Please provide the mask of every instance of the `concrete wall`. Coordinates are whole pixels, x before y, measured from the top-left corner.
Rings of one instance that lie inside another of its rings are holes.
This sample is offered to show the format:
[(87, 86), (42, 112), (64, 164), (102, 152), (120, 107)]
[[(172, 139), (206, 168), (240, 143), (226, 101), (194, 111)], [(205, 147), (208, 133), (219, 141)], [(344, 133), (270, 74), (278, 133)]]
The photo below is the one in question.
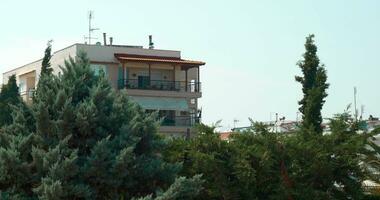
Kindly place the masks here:
[(93, 61), (112, 62), (118, 62), (114, 55), (116, 53), (135, 54), (139, 55), (152, 56), (173, 57), (180, 58), (180, 51), (165, 50), (151, 49), (136, 48), (132, 47), (110, 46), (100, 46), (94, 45), (76, 44), (78, 52), (79, 51), (83, 51), (87, 52), (88, 57)]
[(30, 63), (15, 69), (4, 73), (3, 76), (3, 84), (7, 84), (9, 77), (13, 75), (16, 75), (16, 80), (18, 84), (20, 80), (20, 76), (36, 71), (38, 69), (39, 72), (41, 67), (41, 60), (37, 60), (37, 61)]
[[(79, 51), (85, 51), (90, 60), (94, 62), (114, 63), (118, 63), (118, 60), (114, 56), (115, 53), (119, 53), (134, 54), (151, 56), (174, 57), (180, 58), (180, 51), (165, 50), (151, 49), (145, 49), (132, 47), (114, 46), (103, 46), (91, 45), (79, 44), (75, 44), (60, 50), (53, 53), (51, 60), (51, 65), (53, 69), (53, 74), (58, 75), (61, 71), (60, 66), (64, 66), (64, 61), (68, 59), (71, 55), (75, 60), (75, 57)], [(38, 76), (41, 70), (41, 65), (42, 59), (36, 61), (7, 72), (3, 73), (3, 82), (5, 85), (8, 81), (9, 76), (16, 74), (16, 80), (19, 81), (19, 76), (34, 71), (36, 72), (36, 85), (38, 82)], [(113, 69), (110, 69), (111, 81), (114, 86), (116, 86), (115, 79), (117, 83), (117, 70), (110, 66)], [(167, 65), (155, 64), (153, 68), (162, 69), (172, 69), (172, 67)], [(145, 64), (134, 64), (133, 67), (143, 67)]]
[[(53, 70), (53, 74), (58, 75), (59, 72), (61, 72), (60, 66), (64, 67), (65, 60), (67, 60), (71, 57), (75, 59), (75, 58), (77, 54), (77, 47), (76, 45), (72, 45), (68, 47), (59, 51), (56, 51), (52, 57), (51, 60), (51, 65)], [(37, 73), (40, 74), (40, 72)]]
[(118, 70), (119, 66), (118, 64), (108, 64), (107, 66), (106, 64), (107, 70), (107, 75), (109, 82), (115, 90), (116, 89), (118, 88), (118, 84), (119, 74), (118, 76), (119, 68)]
[[(176, 71), (175, 77), (176, 81), (185, 81), (186, 77), (186, 72), (182, 70), (181, 71), (181, 66), (178, 66), (177, 64), (176, 68), (175, 73)], [(197, 77), (198, 77), (198, 75), (197, 68), (190, 68), (187, 73), (189, 74), (187, 74), (188, 78), (188, 81), (195, 80), (197, 82), (199, 81)]]
[[(8, 80), (11, 75), (16, 74), (16, 79), (19, 84), (19, 78), (25, 74), (27, 74), (34, 71), (35, 73), (36, 79), (35, 84), (37, 85), (39, 77), (41, 71), (42, 59), (36, 61), (17, 68), (13, 70), (3, 73), (3, 82), (5, 85), (8, 81)], [(55, 52), (53, 54), (50, 62), (53, 70), (53, 73), (57, 75), (61, 70), (60, 71), (59, 65), (64, 66), (64, 60), (69, 58), (69, 56), (75, 57), (76, 53), (76, 45), (72, 45), (68, 47)]]

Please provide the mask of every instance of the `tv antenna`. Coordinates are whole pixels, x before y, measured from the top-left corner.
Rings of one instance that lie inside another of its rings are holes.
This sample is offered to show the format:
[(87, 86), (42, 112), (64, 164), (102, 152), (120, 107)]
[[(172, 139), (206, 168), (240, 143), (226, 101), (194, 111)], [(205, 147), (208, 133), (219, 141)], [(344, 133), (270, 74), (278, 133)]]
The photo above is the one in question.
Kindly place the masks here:
[(236, 124), (240, 121), (235, 118), (233, 121), (234, 126), (234, 130), (236, 128)]
[(357, 89), (355, 85), (354, 90), (354, 105), (355, 113), (354, 111), (355, 117), (356, 122), (358, 118), (358, 112), (356, 102), (357, 93)]
[(88, 41), (89, 46), (91, 43), (91, 39), (98, 39), (91, 36), (91, 35), (95, 30), (99, 30), (99, 28), (93, 28), (91, 22), (94, 17), (94, 13), (93, 11), (89, 11), (88, 13), (89, 27), (88, 32), (88, 36), (86, 37), (85, 35), (85, 40), (89, 40)]

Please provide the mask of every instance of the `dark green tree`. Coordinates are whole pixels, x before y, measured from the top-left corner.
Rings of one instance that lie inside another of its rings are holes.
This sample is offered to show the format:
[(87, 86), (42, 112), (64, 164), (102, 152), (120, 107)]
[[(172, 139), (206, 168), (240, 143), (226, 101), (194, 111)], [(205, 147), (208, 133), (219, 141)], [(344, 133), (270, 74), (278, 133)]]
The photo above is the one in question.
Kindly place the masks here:
[(363, 199), (365, 195), (362, 186), (363, 181), (368, 178), (378, 181), (379, 162), (379, 148), (369, 139), (374, 133), (361, 132), (358, 128), (358, 123), (352, 119), (348, 113), (337, 115), (328, 122), (329, 131), (322, 134), (321, 121), (322, 123), (321, 111), (328, 86), (326, 72), (316, 56), (316, 47), (313, 42), (313, 35), (307, 37), (305, 59), (299, 64), (305, 76), (296, 78), (303, 84), (304, 98), (300, 103), (304, 118), (301, 128), (289, 134), (279, 134), (271, 132), (264, 124), (253, 123), (251, 128), (242, 133), (235, 133), (228, 142), (220, 140), (215, 128), (201, 125), (197, 136), (188, 141), (179, 139), (173, 140), (165, 153), (166, 159), (173, 162), (183, 162), (182, 175), (189, 176), (197, 174), (203, 174), (205, 183), (199, 199), (286, 199), (290, 200), (303, 199)]
[(89, 61), (82, 52), (75, 60), (70, 58), (62, 69), (62, 76), (58, 77), (53, 75), (41, 77), (31, 108), (34, 124), (27, 123), (27, 115), (21, 110), (15, 112), (13, 123), (1, 130), (0, 135), (0, 190), (4, 198), (17, 199), (129, 199), (149, 196), (158, 199), (162, 197), (174, 197), (169, 199), (181, 199), (185, 196), (188, 200), (197, 195), (201, 188), (199, 175), (189, 179), (176, 177), (177, 173), (180, 169), (180, 165), (166, 162), (162, 159), (161, 150), (166, 144), (162, 137), (156, 134), (158, 122), (153, 114), (147, 114), (137, 105), (129, 100), (124, 91), (117, 92), (113, 90), (104, 76), (96, 76), (90, 67)]
[(45, 49), (44, 56), (42, 61), (41, 72), (41, 76), (45, 74), (51, 74), (53, 70), (52, 70), (50, 62), (52, 55), (51, 56), (52, 44), (52, 40), (49, 40), (47, 44), (47, 48)]
[(295, 76), (296, 81), (302, 84), (303, 99), (299, 101), (300, 107), (299, 109), (302, 114), (302, 127), (318, 134), (322, 134), (322, 126), (321, 128), (322, 118), (321, 111), (324, 104), (327, 96), (327, 92), (326, 91), (330, 84), (326, 83), (327, 79), (326, 71), (323, 64), (322, 66), (317, 55), (317, 47), (314, 43), (314, 35), (309, 35), (306, 39), (305, 47), (306, 51), (303, 56), (303, 60), (299, 61), (298, 64), (302, 71), (303, 76)]
[(5, 86), (4, 84), (2, 90), (1, 88), (0, 97), (0, 127), (11, 123), (12, 121), (12, 106), (19, 106), (23, 103), (19, 94), (19, 89), (16, 82), (16, 78), (15, 75), (13, 75), (9, 77), (8, 82)]
[(285, 162), (290, 179), (292, 183), (291, 189), (294, 199), (305, 199), (311, 197), (314, 199), (362, 199), (364, 195), (361, 184), (366, 176), (366, 172), (360, 164), (363, 156), (370, 153), (366, 147), (369, 134), (358, 134), (357, 123), (352, 121), (347, 113), (341, 114), (330, 120), (328, 124), (330, 131), (323, 134), (321, 111), (327, 95), (326, 91), (328, 87), (326, 71), (323, 65), (319, 65), (319, 59), (316, 54), (317, 48), (313, 41), (314, 35), (310, 35), (306, 39), (304, 59), (298, 63), (303, 72), (303, 77), (296, 76), (296, 80), (302, 84), (303, 98), (299, 103), (301, 105), (300, 110), (303, 115), (302, 127), (291, 137), (284, 139), (284, 151), (289, 159)]
[(247, 132), (243, 134), (235, 134), (229, 142), (220, 140), (219, 134), (215, 132), (215, 126), (208, 126), (201, 124), (197, 127), (198, 135), (190, 140), (178, 139), (173, 140), (171, 144), (167, 149), (165, 153), (165, 158), (172, 162), (183, 162), (183, 167), (180, 173), (185, 176), (193, 176), (197, 174), (202, 174), (205, 181), (204, 188), (197, 199), (205, 200), (222, 199), (228, 200), (251, 199), (281, 199), (286, 196), (286, 191), (280, 175), (280, 157), (281, 153), (279, 143), (279, 136), (270, 132), (262, 126), (257, 128), (257, 132)]

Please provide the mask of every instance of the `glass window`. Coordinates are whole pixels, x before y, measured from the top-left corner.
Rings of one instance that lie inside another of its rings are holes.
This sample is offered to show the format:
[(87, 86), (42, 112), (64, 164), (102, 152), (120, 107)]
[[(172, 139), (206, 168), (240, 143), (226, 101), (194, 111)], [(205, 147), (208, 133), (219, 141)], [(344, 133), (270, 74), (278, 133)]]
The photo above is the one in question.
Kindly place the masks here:
[(26, 91), (26, 84), (25, 80), (20, 80), (19, 85), (19, 92), (22, 93)]
[(106, 65), (95, 64), (91, 64), (91, 68), (94, 72), (95, 75), (98, 76), (102, 73), (104, 73), (106, 76), (107, 72), (106, 69)]

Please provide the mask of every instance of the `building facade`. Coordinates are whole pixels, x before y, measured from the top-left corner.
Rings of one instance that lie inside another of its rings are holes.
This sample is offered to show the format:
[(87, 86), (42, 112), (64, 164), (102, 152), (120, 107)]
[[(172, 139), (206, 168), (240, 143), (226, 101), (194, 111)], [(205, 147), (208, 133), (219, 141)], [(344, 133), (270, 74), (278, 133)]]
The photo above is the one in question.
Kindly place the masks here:
[[(130, 99), (136, 102), (147, 112), (158, 111), (162, 124), (160, 128), (160, 132), (170, 135), (186, 135), (192, 126), (200, 120), (200, 112), (198, 108), (198, 100), (202, 95), (200, 77), (200, 67), (206, 63), (200, 61), (186, 60), (182, 59), (180, 51), (149, 49), (138, 46), (110, 45), (97, 45), (75, 44), (55, 52), (50, 60), (54, 75), (62, 74), (60, 66), (64, 66), (64, 61), (71, 57), (75, 59), (78, 52), (82, 51), (86, 52), (91, 64), (91, 67), (96, 74), (103, 72), (108, 79), (112, 87), (117, 90), (125, 89)], [(42, 59), (3, 73), (3, 83), (8, 83), (8, 78), (12, 75), (16, 75), (16, 79), (19, 86), (20, 94), (26, 103), (31, 103), (34, 90), (37, 85), (41, 69)]]

